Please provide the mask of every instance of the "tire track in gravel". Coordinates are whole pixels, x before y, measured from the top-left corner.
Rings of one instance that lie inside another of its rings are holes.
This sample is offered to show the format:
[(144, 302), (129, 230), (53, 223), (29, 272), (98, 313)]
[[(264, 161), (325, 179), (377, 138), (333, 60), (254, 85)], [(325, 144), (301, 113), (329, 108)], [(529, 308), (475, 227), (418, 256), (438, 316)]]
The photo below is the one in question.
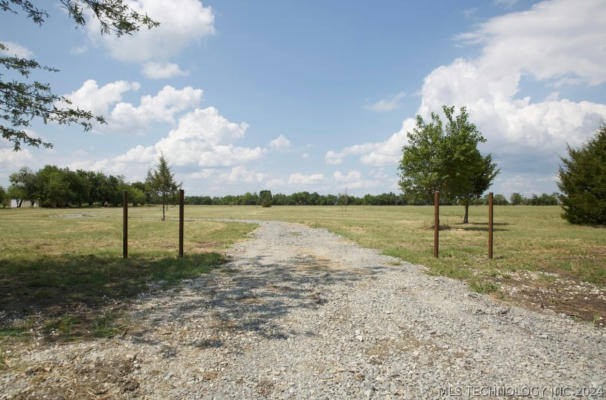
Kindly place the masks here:
[[(559, 315), (542, 314), (500, 304), (489, 297), (472, 293), (459, 281), (426, 275), (423, 267), (405, 263), (358, 246), (330, 232), (282, 222), (246, 221), (260, 224), (248, 241), (240, 242), (227, 251), (232, 260), (213, 273), (183, 283), (179, 288), (143, 296), (133, 307), (131, 318), (136, 328), (119, 338), (41, 349), (23, 355), (23, 362), (48, 368), (29, 373), (5, 375), (0, 380), (0, 398), (13, 398), (25, 393), (36, 397), (70, 388), (84, 398), (239, 398), (428, 398), (471, 397), (475, 393), (493, 398), (554, 397), (554, 388), (568, 388), (569, 399), (581, 389), (597, 395), (600, 387), (606, 389), (606, 336), (604, 331)], [(89, 372), (107, 366), (114, 371), (121, 365), (121, 376), (106, 380)]]

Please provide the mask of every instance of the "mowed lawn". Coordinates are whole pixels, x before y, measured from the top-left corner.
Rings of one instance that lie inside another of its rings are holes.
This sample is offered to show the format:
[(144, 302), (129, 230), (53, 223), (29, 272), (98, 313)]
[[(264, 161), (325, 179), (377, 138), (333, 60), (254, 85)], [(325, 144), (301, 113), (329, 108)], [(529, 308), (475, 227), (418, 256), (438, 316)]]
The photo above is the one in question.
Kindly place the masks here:
[(562, 209), (557, 206), (494, 206), (494, 259), (488, 260), (488, 206), (470, 206), (469, 224), (461, 224), (464, 210), (462, 206), (441, 206), (440, 258), (433, 258), (433, 206), (348, 206), (322, 207), (296, 206), (264, 208), (251, 206), (191, 206), (186, 209), (189, 218), (235, 218), (291, 221), (324, 228), (342, 235), (366, 247), (374, 248), (403, 260), (426, 266), (429, 274), (442, 275), (464, 280), (477, 292), (490, 293), (496, 298), (534, 308), (546, 308), (566, 313), (576, 318), (602, 323), (606, 318), (606, 228), (572, 225), (561, 218)]
[[(33, 331), (58, 340), (82, 337), (111, 336), (120, 330), (121, 308), (133, 297), (149, 289), (148, 283), (154, 281), (169, 285), (207, 272), (225, 261), (223, 250), (255, 228), (253, 224), (220, 222), (215, 219), (249, 219), (290, 221), (330, 230), (365, 246), (428, 268), (428, 273), (464, 280), (477, 292), (490, 294), (496, 298), (530, 307), (547, 308), (589, 321), (603, 321), (606, 316), (606, 229), (602, 227), (574, 226), (561, 219), (560, 207), (534, 206), (495, 206), (494, 260), (487, 259), (487, 206), (470, 207), (470, 224), (461, 224), (463, 207), (441, 206), (440, 259), (433, 258), (433, 208), (420, 206), (381, 207), (377, 206), (342, 206), (326, 207), (290, 206), (265, 208), (254, 206), (186, 206), (185, 257), (178, 260), (178, 208), (170, 206), (165, 223), (160, 221), (161, 207), (130, 207), (129, 212), (129, 260), (122, 260), (122, 210), (117, 208), (47, 209), (0, 209), (0, 293), (0, 340), (29, 335)], [(6, 318), (21, 316), (17, 324), (6, 324)]]
[(150, 289), (148, 283), (157, 282), (164, 288), (209, 271), (225, 262), (224, 249), (246, 236), (256, 225), (210, 221), (188, 221), (186, 227), (187, 239), (184, 258), (178, 258), (178, 208), (170, 207), (165, 222), (160, 221), (161, 211), (159, 207), (131, 207), (129, 211), (129, 260), (122, 259), (122, 210), (117, 208), (49, 209), (24, 208), (20, 209), (0, 209), (0, 294), (0, 351), (3, 340), (22, 339), (35, 334), (54, 340), (69, 340), (78, 338), (112, 336), (121, 330), (121, 311), (130, 299)]

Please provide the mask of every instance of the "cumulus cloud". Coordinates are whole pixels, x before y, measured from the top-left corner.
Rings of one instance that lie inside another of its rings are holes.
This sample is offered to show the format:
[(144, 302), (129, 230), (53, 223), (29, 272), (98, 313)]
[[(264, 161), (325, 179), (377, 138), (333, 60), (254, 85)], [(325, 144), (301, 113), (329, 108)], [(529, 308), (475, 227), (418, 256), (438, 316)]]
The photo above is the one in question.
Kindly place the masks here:
[[(482, 46), (480, 56), (472, 59), (457, 58), (451, 64), (438, 67), (425, 78), (421, 92), (421, 102), (418, 113), (427, 118), (432, 111), (439, 111), (444, 104), (466, 106), (474, 122), (488, 139), (484, 149), (493, 153), (502, 170), (518, 169), (524, 170), (542, 168), (544, 174), (551, 174), (559, 161), (557, 156), (565, 153), (567, 143), (575, 146), (587, 140), (606, 117), (606, 105), (587, 101), (577, 102), (562, 98), (558, 93), (535, 102), (529, 97), (517, 98), (522, 77), (528, 77), (549, 86), (559, 86), (571, 84), (598, 85), (606, 82), (606, 30), (602, 21), (606, 20), (606, 2), (600, 1), (573, 2), (557, 0), (535, 4), (529, 11), (511, 13), (487, 20), (474, 31), (458, 35), (456, 39), (462, 43)], [(414, 128), (415, 120), (407, 117), (403, 122), (401, 129), (385, 141), (354, 145), (338, 151), (332, 150), (326, 153), (326, 163), (341, 164), (345, 157), (355, 155), (365, 164), (373, 166), (396, 165), (401, 156), (401, 147), (407, 143), (406, 133)]]
[(91, 18), (87, 26), (90, 38), (94, 41), (101, 43), (109, 52), (112, 57), (121, 61), (134, 61), (141, 62), (153, 59), (166, 59), (177, 54), (188, 46), (199, 41), (203, 38), (215, 34), (214, 21), (214, 14), (211, 6), (205, 7), (199, 0), (172, 0), (168, 6), (165, 0), (130, 0), (128, 5), (135, 10), (146, 13), (153, 19), (160, 22), (160, 26), (149, 30), (144, 28), (132, 35), (125, 35), (118, 38), (114, 35), (101, 35), (99, 24), (95, 18)]
[(364, 179), (360, 171), (352, 170), (345, 174), (340, 171), (335, 171), (333, 175), (334, 179), (337, 184), (337, 188), (341, 190), (346, 189), (356, 190), (357, 189), (365, 189), (377, 186), (379, 181), (373, 180)]
[(114, 131), (121, 131), (131, 133), (141, 133), (151, 122), (159, 122), (174, 123), (176, 114), (199, 105), (203, 94), (202, 89), (195, 89), (189, 86), (182, 89), (177, 89), (171, 86), (165, 86), (155, 95), (145, 95), (140, 98), (140, 103), (137, 107), (131, 103), (121, 101), (123, 93), (139, 89), (140, 85), (136, 82), (117, 81), (109, 83), (100, 88), (95, 80), (87, 80), (82, 87), (66, 96), (76, 106), (105, 116), (108, 123), (107, 129)]
[(267, 150), (260, 147), (253, 148), (236, 146), (234, 142), (244, 137), (248, 125), (244, 122), (240, 123), (231, 122), (221, 115), (215, 107), (210, 107), (203, 109), (197, 108), (180, 117), (176, 127), (170, 130), (166, 136), (149, 146), (137, 145), (126, 152), (115, 157), (98, 160), (88, 160), (70, 164), (70, 167), (99, 170), (117, 174), (127, 170), (136, 180), (144, 177), (146, 171), (156, 163), (160, 154), (164, 155), (171, 166), (181, 169), (198, 169), (197, 179), (209, 177), (215, 174), (217, 168), (231, 168), (231, 172), (218, 175), (220, 180), (232, 182), (261, 182), (265, 177), (263, 173), (248, 171), (242, 166), (246, 163), (263, 157)]
[(290, 147), (291, 143), (287, 138), (282, 135), (279, 135), (279, 136), (270, 142), (270, 148), (275, 149), (281, 149)]
[(395, 109), (400, 106), (400, 100), (406, 96), (405, 92), (399, 92), (399, 93), (390, 98), (386, 99), (382, 99), (378, 102), (374, 104), (364, 107), (368, 110), (379, 112), (386, 112), (391, 111)]
[(307, 175), (299, 173), (292, 173), (288, 179), (288, 183), (292, 185), (302, 185), (300, 186), (317, 184), (322, 182), (326, 179), (323, 174), (319, 173)]
[(182, 76), (187, 76), (189, 73), (180, 69), (179, 65), (173, 63), (163, 62), (148, 62), (143, 65), (143, 69), (142, 71), (145, 76), (150, 79), (165, 79), (177, 77)]
[(138, 90), (141, 86), (136, 82), (128, 82), (123, 80), (112, 82), (100, 87), (95, 80), (90, 79), (84, 82), (82, 86), (74, 92), (65, 95), (74, 105), (98, 115), (108, 115), (109, 106), (122, 100), (122, 94), (128, 91)]
[(262, 173), (248, 170), (242, 166), (237, 166), (232, 168), (229, 172), (225, 173), (220, 176), (221, 181), (225, 181), (229, 183), (260, 183), (264, 180), (266, 175)]
[(28, 58), (33, 58), (33, 52), (23, 46), (13, 42), (9, 41), (0, 41), (7, 49), (0, 50), (0, 54), (11, 57)]
[(177, 89), (168, 85), (163, 87), (155, 96), (146, 95), (141, 97), (139, 106), (135, 106), (130, 103), (121, 102), (115, 105), (111, 113), (109, 124), (110, 128), (114, 130), (135, 132), (139, 132), (146, 128), (151, 122), (162, 122), (171, 123), (175, 122), (175, 114), (197, 106), (201, 100), (203, 92), (201, 89), (195, 89), (189, 86), (182, 89)]

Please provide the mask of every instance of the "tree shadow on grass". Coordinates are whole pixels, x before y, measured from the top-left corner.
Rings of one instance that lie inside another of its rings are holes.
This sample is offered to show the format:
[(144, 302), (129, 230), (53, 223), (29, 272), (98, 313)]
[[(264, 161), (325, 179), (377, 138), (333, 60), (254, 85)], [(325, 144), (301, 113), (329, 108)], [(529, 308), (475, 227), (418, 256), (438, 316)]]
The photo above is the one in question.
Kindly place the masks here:
[(161, 256), (153, 258), (135, 255), (125, 261), (117, 256), (71, 255), (0, 259), (0, 338), (27, 336), (33, 327), (49, 339), (66, 340), (77, 338), (113, 336), (121, 327), (118, 320), (129, 299), (149, 290), (148, 281), (159, 281), (165, 287), (184, 279), (196, 277), (225, 262), (225, 257), (217, 253), (201, 253), (180, 258)]
[[(488, 232), (488, 222), (472, 222), (468, 224), (458, 224), (456, 229), (460, 229), (468, 231), (479, 231)], [(511, 225), (506, 222), (493, 222), (493, 232), (505, 231), (509, 231), (509, 229), (499, 227)]]

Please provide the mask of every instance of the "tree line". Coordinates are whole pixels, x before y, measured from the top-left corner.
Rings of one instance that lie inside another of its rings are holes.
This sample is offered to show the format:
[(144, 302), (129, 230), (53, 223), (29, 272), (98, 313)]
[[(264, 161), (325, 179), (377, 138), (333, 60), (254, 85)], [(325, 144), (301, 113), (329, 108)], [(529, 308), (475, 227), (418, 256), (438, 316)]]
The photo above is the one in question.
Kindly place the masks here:
[[(25, 167), (10, 175), (11, 184), (6, 190), (0, 186), (0, 204), (6, 206), (11, 199), (16, 200), (19, 208), (25, 200), (43, 207), (122, 206), (122, 193), (127, 190), (129, 203), (135, 205), (171, 203), (176, 201), (175, 192), (181, 186), (173, 182), (171, 173), (160, 164), (158, 170), (150, 170), (145, 181), (126, 182), (122, 176), (107, 175), (101, 172), (76, 170), (49, 165), (35, 172)], [(292, 205), (325, 206), (368, 205), (391, 206), (432, 204), (425, 201), (412, 201), (404, 195), (391, 192), (374, 195), (357, 196), (348, 194), (322, 194), (304, 191), (290, 194), (272, 194), (268, 191), (250, 192), (238, 195), (212, 196), (185, 196), (185, 204), (192, 205), (263, 205), (262, 192), (269, 192), (270, 206)], [(527, 196), (514, 192), (508, 199), (503, 195), (497, 193), (494, 197), (494, 205), (560, 205), (558, 193)], [(488, 197), (484, 196), (473, 201), (473, 205), (488, 205)], [(443, 199), (442, 204), (457, 204), (455, 200)], [(164, 187), (154, 186), (154, 181), (164, 181)]]
[(21, 207), (24, 201), (44, 207), (120, 206), (123, 201), (123, 192), (127, 192), (128, 202), (134, 206), (146, 204), (163, 204), (163, 220), (164, 218), (164, 206), (175, 199), (177, 191), (181, 185), (174, 182), (172, 174), (168, 169), (165, 161), (162, 156), (157, 170), (149, 170), (145, 181), (126, 182), (123, 176), (106, 175), (102, 172), (88, 171), (79, 169), (74, 172), (68, 168), (62, 168), (52, 165), (48, 165), (36, 172), (26, 167), (10, 175), (9, 180), (11, 184), (6, 190), (0, 186), (0, 203), (5, 207), (10, 200), (16, 200), (17, 207)]

